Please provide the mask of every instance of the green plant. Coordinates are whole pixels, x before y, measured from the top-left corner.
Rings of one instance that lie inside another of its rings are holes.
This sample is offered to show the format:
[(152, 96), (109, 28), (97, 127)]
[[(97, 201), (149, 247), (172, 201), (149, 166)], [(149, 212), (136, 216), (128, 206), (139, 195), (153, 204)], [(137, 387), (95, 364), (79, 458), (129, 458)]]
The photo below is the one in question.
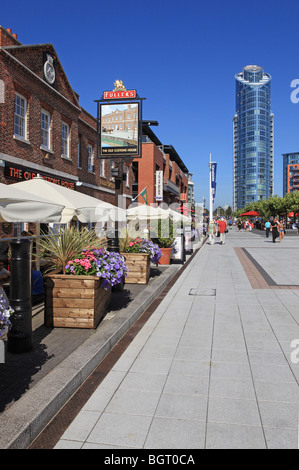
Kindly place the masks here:
[(167, 219), (163, 220), (159, 219), (158, 221), (157, 234), (157, 243), (159, 247), (163, 248), (167, 248), (171, 247), (175, 239), (173, 231), (173, 223), (171, 219)]
[(137, 238), (133, 241), (130, 241), (130, 242), (125, 248), (124, 252), (129, 253), (148, 253), (150, 258), (150, 261), (156, 264), (157, 264), (162, 254), (160, 249), (158, 245), (153, 243), (152, 241), (143, 238)]
[(49, 267), (48, 271), (53, 270), (58, 270), (64, 274), (65, 274), (65, 267), (68, 261), (79, 256), (84, 249), (91, 248), (99, 249), (103, 247), (105, 243), (103, 239), (98, 238), (94, 230), (88, 230), (87, 228), (79, 229), (76, 227), (64, 228), (60, 227), (57, 235), (52, 233), (39, 240), (42, 257), (49, 262)]
[(119, 246), (120, 252), (125, 252), (130, 243), (135, 241), (138, 238), (142, 238), (142, 234), (140, 230), (136, 229), (136, 225), (135, 222), (131, 221), (120, 231), (119, 238)]
[(124, 261), (124, 257), (116, 252), (110, 252), (102, 248), (100, 249), (93, 249), (84, 250), (79, 257), (69, 261), (65, 267), (65, 273), (72, 275), (95, 275), (101, 278), (102, 283), (101, 284), (103, 288), (109, 290), (109, 288), (122, 283), (128, 271), (127, 267)]

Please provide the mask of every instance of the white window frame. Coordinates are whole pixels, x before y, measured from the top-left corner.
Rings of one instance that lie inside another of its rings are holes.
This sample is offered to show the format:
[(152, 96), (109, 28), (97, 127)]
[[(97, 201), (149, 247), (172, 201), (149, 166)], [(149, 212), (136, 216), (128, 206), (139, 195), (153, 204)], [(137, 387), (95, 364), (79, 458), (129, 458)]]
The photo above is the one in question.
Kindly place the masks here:
[[(68, 124), (64, 122), (62, 122), (62, 128), (61, 126), (62, 134), (61, 132), (62, 144), (61, 153), (62, 157), (70, 159), (69, 158), (69, 142), (70, 128)], [(66, 136), (64, 132), (64, 131), (66, 130)]]
[(94, 151), (92, 146), (90, 145), (88, 145), (88, 172), (93, 173), (94, 173)]
[[(52, 149), (51, 148), (51, 143), (50, 145), (51, 139), (51, 117), (50, 113), (43, 109), (41, 111), (41, 148), (48, 150)], [(47, 124), (47, 128), (44, 128), (43, 125), (43, 115), (46, 116), (47, 120), (48, 120)], [(43, 133), (46, 140), (46, 146), (43, 142)]]
[(106, 160), (102, 159), (100, 161), (100, 175), (101, 177), (105, 177), (105, 161)]
[[(22, 140), (27, 140), (27, 115), (28, 103), (26, 98), (18, 93), (15, 93), (14, 115), (14, 136), (17, 138), (24, 139)], [(22, 111), (19, 115), (16, 108), (18, 99), (22, 102), (17, 105), (24, 109), (23, 110), (23, 114)], [(17, 129), (16, 131), (16, 127), (22, 129), (20, 133)], [(20, 122), (16, 123), (16, 119), (20, 120), (18, 121)]]
[(116, 179), (112, 176), (112, 170), (114, 167), (114, 161), (112, 158), (110, 161), (110, 180), (113, 181)]

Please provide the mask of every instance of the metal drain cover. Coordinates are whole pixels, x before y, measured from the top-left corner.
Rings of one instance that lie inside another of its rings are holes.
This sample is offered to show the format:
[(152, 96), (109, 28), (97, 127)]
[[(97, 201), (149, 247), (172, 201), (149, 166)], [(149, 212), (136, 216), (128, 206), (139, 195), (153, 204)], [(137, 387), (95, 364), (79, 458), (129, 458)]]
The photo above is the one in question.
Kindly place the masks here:
[(206, 288), (206, 289), (191, 288), (189, 292), (189, 295), (200, 296), (216, 296), (216, 289), (210, 289)]

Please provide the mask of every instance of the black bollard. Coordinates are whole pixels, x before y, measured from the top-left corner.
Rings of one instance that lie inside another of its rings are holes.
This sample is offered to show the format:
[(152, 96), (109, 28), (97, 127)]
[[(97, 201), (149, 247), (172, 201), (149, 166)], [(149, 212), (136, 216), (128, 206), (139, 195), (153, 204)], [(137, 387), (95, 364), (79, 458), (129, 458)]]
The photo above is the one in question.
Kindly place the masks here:
[(33, 346), (32, 341), (32, 313), (31, 290), (31, 277), (30, 254), (30, 240), (26, 239), (17, 239), (10, 242), (11, 252), (11, 256), (10, 269), (11, 273), (10, 280), (10, 304), (14, 311), (11, 318), (12, 327), (7, 336), (7, 351), (13, 353), (23, 353), (31, 350)]

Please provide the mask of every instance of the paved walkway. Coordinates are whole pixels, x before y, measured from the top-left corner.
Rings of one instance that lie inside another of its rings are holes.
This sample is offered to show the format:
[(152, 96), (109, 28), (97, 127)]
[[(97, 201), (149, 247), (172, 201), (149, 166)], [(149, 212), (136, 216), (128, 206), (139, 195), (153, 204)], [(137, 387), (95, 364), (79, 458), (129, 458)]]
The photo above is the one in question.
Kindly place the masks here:
[[(110, 449), (143, 449), (282, 448), (298, 449), (299, 309), (299, 237), (285, 237), (282, 243), (274, 243), (262, 233), (239, 232), (234, 228), (227, 234), (225, 245), (220, 245), (217, 238), (213, 247), (206, 243), (199, 251), (140, 331), (84, 405), (79, 413), (57, 442), (55, 448)], [(292, 342), (297, 339), (297, 346)]]

